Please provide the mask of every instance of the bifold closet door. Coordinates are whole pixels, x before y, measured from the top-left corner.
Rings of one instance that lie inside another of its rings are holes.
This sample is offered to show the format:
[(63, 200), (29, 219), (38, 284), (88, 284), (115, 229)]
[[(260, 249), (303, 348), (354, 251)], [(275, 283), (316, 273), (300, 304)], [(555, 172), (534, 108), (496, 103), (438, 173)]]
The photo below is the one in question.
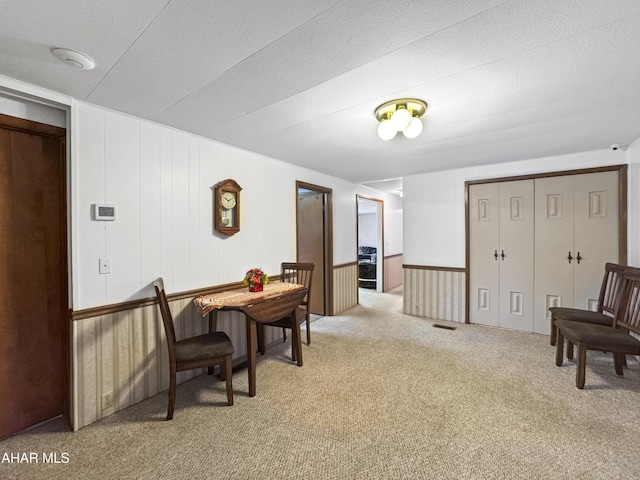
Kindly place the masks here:
[(470, 269), (470, 322), (527, 331), (533, 331), (533, 269), (534, 187), (533, 180), (523, 180), (473, 185), (469, 188)]
[(470, 322), (484, 325), (499, 326), (499, 307), (500, 265), (499, 261), (500, 223), (500, 192), (499, 185), (494, 183), (472, 185), (469, 188), (469, 195), (470, 263), (469, 275), (470, 289)]
[(534, 331), (538, 333), (549, 334), (550, 324), (548, 308), (552, 306), (571, 306), (584, 309), (596, 309), (605, 262), (619, 262), (619, 218), (618, 171), (584, 174), (535, 179), (536, 206), (535, 249), (535, 308)]
[(534, 294), (534, 184), (533, 179), (500, 183), (500, 195), (501, 199), (500, 220), (500, 317), (499, 326), (512, 329), (533, 332)]

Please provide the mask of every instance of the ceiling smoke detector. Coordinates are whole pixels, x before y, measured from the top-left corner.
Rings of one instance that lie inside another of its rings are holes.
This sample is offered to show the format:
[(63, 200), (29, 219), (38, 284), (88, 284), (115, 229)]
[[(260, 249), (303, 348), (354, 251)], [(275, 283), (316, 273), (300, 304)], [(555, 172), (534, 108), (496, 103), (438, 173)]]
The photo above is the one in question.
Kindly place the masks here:
[(95, 67), (95, 63), (92, 59), (85, 55), (79, 52), (72, 50), (64, 48), (55, 48), (50, 51), (58, 59), (70, 66), (81, 69), (90, 70)]

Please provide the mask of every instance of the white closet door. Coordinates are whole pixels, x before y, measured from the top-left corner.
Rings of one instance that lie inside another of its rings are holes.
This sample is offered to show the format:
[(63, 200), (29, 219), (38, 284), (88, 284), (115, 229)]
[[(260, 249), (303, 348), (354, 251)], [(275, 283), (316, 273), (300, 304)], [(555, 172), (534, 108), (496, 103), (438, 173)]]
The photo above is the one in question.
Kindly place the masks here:
[[(578, 308), (595, 309), (606, 262), (618, 263), (619, 259), (619, 214), (618, 171), (576, 175), (575, 184), (575, 258), (574, 306)], [(580, 257), (578, 262), (578, 252)]]
[(500, 183), (500, 261), (500, 313), (499, 326), (506, 328), (533, 332), (534, 292), (534, 180), (522, 180)]
[(486, 325), (499, 326), (499, 282), (500, 256), (496, 257), (499, 253), (500, 211), (500, 193), (499, 184), (495, 183), (469, 185), (469, 199), (470, 265), (470, 294), (470, 306), (469, 310), (470, 322)]
[(549, 306), (573, 306), (574, 284), (574, 270), (575, 260), (569, 261), (569, 251), (575, 257), (574, 242), (574, 176), (560, 176), (556, 177), (539, 178), (535, 180), (535, 282), (534, 333), (550, 334), (550, 321)]
[(534, 333), (550, 334), (550, 317), (548, 308), (552, 306), (566, 306), (594, 310), (597, 306), (597, 300), (606, 262), (618, 262), (618, 224), (619, 220), (618, 171), (535, 179), (536, 209), (535, 242), (535, 308)]

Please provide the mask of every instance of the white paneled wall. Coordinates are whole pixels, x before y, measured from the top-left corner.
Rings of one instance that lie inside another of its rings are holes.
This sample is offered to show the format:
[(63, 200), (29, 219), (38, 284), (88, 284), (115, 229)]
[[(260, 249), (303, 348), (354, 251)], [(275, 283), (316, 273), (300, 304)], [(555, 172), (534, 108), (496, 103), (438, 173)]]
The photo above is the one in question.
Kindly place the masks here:
[[(168, 293), (181, 292), (241, 281), (245, 271), (252, 267), (262, 267), (268, 274), (279, 274), (281, 261), (296, 259), (296, 179), (333, 190), (333, 258), (336, 263), (354, 262), (356, 255), (356, 193), (371, 194), (371, 190), (333, 177), (137, 118), (74, 100), (71, 109), (71, 248), (72, 308), (75, 312), (154, 296), (152, 281), (163, 276)], [(150, 307), (75, 321), (72, 340), (74, 417), (77, 428), (167, 388), (165, 348), (157, 348), (165, 337), (155, 311)], [(226, 178), (234, 178), (241, 186), (241, 231), (231, 237), (222, 236), (213, 229), (213, 186)], [(356, 265), (345, 270), (338, 268), (334, 275), (334, 310), (339, 311), (357, 304)], [(387, 239), (391, 246), (388, 253), (400, 253), (402, 246), (401, 215), (391, 215)], [(94, 203), (116, 204), (117, 220), (110, 222), (92, 221), (91, 210)], [(222, 327), (230, 329), (237, 355), (243, 355), (245, 322), (241, 319)], [(102, 410), (100, 396), (113, 388), (115, 401), (114, 409)], [(112, 274), (102, 275), (98, 271), (99, 257), (112, 257)], [(396, 213), (402, 211), (401, 199), (378, 192), (377, 197), (386, 198)], [(187, 306), (175, 305), (176, 311), (189, 310)], [(191, 330), (193, 323), (186, 322), (184, 328)]]
[[(296, 259), (295, 236), (296, 179), (333, 189), (334, 262), (355, 261), (355, 192), (369, 190), (332, 177), (157, 124), (80, 102), (74, 102), (72, 121), (72, 177), (73, 199), (72, 223), (73, 285), (73, 310), (79, 310), (153, 296), (151, 282), (158, 276), (164, 277), (168, 291), (175, 292), (240, 281), (246, 269), (258, 266), (273, 274), (278, 274), (280, 261)], [(241, 231), (230, 238), (219, 234), (213, 230), (213, 186), (225, 178), (234, 178), (243, 188), (241, 195)], [(116, 204), (118, 218), (112, 222), (92, 221), (91, 206), (96, 203)], [(397, 216), (392, 216), (387, 241), (400, 249), (402, 234)], [(98, 274), (98, 258), (112, 257), (112, 274)], [(387, 201), (396, 210), (402, 207), (399, 199), (391, 198)], [(386, 253), (400, 253), (395, 248)]]
[[(191, 135), (180, 131), (88, 105), (78, 103), (75, 118), (79, 133), (75, 145), (77, 153), (77, 200), (72, 222), (78, 237), (75, 257), (77, 274), (74, 278), (74, 310), (154, 296), (150, 284), (157, 276), (164, 276), (168, 291), (183, 291), (218, 284), (240, 281), (247, 268), (259, 266), (274, 274), (278, 272), (281, 260), (295, 258), (295, 181), (306, 174), (302, 169)], [(213, 186), (226, 178), (235, 178), (243, 188), (241, 202), (241, 231), (232, 237), (220, 236), (213, 228)], [(117, 206), (117, 219), (112, 222), (93, 222), (90, 213), (93, 203), (109, 203)], [(105, 256), (112, 258), (112, 274), (98, 274), (98, 259)]]

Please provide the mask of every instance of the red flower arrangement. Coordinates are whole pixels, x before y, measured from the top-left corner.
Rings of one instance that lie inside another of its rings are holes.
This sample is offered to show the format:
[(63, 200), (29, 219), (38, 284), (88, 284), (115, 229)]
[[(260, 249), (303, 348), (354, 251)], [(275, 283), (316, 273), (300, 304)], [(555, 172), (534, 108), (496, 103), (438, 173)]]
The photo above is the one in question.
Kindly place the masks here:
[(263, 285), (268, 284), (268, 276), (259, 268), (252, 268), (246, 272), (243, 282), (244, 283), (249, 285), (249, 290), (253, 292), (258, 291), (263, 291)]

